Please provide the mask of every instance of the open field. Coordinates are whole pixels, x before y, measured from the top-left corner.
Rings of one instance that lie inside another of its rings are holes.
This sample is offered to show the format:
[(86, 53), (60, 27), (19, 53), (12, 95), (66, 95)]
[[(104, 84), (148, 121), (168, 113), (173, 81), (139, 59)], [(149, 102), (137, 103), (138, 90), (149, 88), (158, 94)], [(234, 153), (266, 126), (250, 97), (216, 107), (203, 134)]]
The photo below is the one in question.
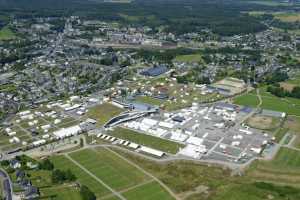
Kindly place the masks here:
[(117, 128), (111, 132), (110, 135), (126, 140), (143, 145), (150, 147), (169, 153), (176, 154), (180, 148), (184, 146), (184, 145), (174, 142), (166, 140), (156, 137), (148, 135), (131, 130), (123, 128)]
[(182, 62), (190, 63), (197, 62), (197, 63), (199, 62), (203, 62), (202, 56), (199, 54), (193, 54), (189, 55), (184, 55), (176, 56), (175, 61)]
[[(287, 98), (280, 98), (273, 95), (267, 92), (266, 91), (266, 87), (262, 87), (261, 89), (260, 87), (260, 92), (262, 99), (262, 104), (260, 107), (264, 109), (272, 110), (282, 112), (284, 112), (290, 115), (293, 115), (300, 116), (300, 99), (285, 97)], [(256, 107), (258, 104), (258, 99), (255, 93), (251, 92), (252, 93), (245, 94), (241, 96), (239, 96), (234, 99), (234, 103), (236, 104), (248, 106), (252, 107)]]
[[(180, 198), (188, 200), (247, 200), (259, 200), (271, 198), (275, 200), (280, 200), (284, 199), (297, 200), (300, 194), (300, 189), (296, 188), (286, 187), (260, 182), (256, 182), (256, 180), (248, 174), (245, 176), (230, 176), (230, 172), (224, 169), (212, 166), (209, 167), (205, 165), (197, 164), (190, 162), (178, 161), (162, 164), (150, 161), (144, 158), (116, 150), (115, 151), (142, 167), (156, 176), (176, 193)], [(269, 182), (269, 179), (264, 180)], [(274, 176), (276, 176), (275, 172)]]
[(240, 105), (244, 105), (252, 107), (257, 107), (258, 103), (259, 105), (259, 100), (257, 96), (253, 94), (248, 93), (250, 94), (246, 94), (236, 97), (235, 99), (234, 97), (233, 103), (236, 104)]
[(290, 129), (286, 128), (282, 127), (284, 128), (279, 128), (279, 129), (275, 131), (274, 135), (275, 139), (275, 140), (278, 144), (284, 136), (289, 130)]
[(56, 186), (58, 187), (42, 188), (40, 189), (41, 197), (38, 199), (64, 200), (69, 199), (76, 200), (80, 200), (82, 199), (79, 192), (79, 189), (76, 188), (71, 186)]
[(94, 107), (90, 108), (87, 114), (87, 117), (97, 120), (97, 126), (102, 125), (109, 121), (112, 117), (116, 116), (122, 112), (124, 111), (124, 110), (113, 105), (109, 103), (103, 103), (105, 104), (98, 105)]
[(281, 148), (274, 160), (270, 161), (256, 161), (249, 170), (247, 175), (256, 180), (262, 180), (280, 183), (287, 184), (298, 185), (299, 187), (300, 181), (300, 151), (298, 151), (286, 148)]
[(110, 193), (110, 191), (108, 190), (102, 185), (98, 182), (92, 177), (81, 169), (75, 164), (67, 158), (64, 156), (53, 156), (55, 157), (51, 157), (51, 160), (54, 164), (55, 168), (65, 170), (70, 169), (75, 175), (76, 173), (77, 181), (78, 181), (82, 184), (87, 186), (90, 190), (94, 192), (97, 197), (101, 197), (102, 196)]
[(123, 194), (124, 197), (129, 200), (173, 200), (173, 198), (156, 182), (151, 182), (133, 189), (128, 191), (124, 193)]
[(3, 40), (7, 40), (14, 39), (16, 37), (14, 33), (7, 27), (5, 27), (1, 29), (0, 32), (0, 41)]
[(262, 130), (274, 130), (280, 126), (280, 119), (278, 118), (266, 116), (258, 115), (254, 115), (246, 120), (247, 125), (253, 128), (259, 129)]
[(298, 13), (289, 13), (280, 12), (273, 14), (275, 18), (280, 20), (284, 22), (293, 22), (300, 21), (300, 14)]
[(93, 150), (84, 150), (69, 154), (71, 157), (92, 173), (111, 187), (117, 190), (122, 190), (140, 183), (150, 179), (147, 176), (125, 161), (115, 155), (109, 151), (104, 149), (97, 149)]
[(161, 106), (164, 101), (159, 99), (154, 98), (149, 96), (138, 96), (137, 98), (136, 96), (136, 101), (152, 105)]
[(284, 126), (284, 127), (288, 128), (290, 133), (295, 135), (296, 137), (296, 138), (293, 143), (293, 147), (294, 146), (298, 148), (300, 148), (300, 117), (289, 116), (286, 120)]

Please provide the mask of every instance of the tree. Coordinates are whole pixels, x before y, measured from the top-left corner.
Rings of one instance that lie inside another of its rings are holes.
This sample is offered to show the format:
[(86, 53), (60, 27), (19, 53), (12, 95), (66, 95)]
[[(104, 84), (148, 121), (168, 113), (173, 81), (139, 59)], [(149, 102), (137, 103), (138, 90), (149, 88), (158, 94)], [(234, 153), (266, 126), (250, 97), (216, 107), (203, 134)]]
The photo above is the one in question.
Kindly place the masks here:
[(88, 187), (83, 185), (84, 186), (81, 186), (80, 190), (80, 194), (83, 200), (96, 200), (96, 196), (95, 195)]
[(54, 169), (54, 165), (53, 164), (49, 159), (46, 159), (40, 163), (39, 164), (39, 169), (48, 170), (50, 171)]
[(65, 179), (68, 181), (75, 181), (76, 180), (76, 176), (74, 175), (70, 169), (68, 169), (65, 173)]
[(54, 170), (52, 173), (52, 178), (51, 176), (52, 183), (63, 183), (65, 180), (65, 173), (62, 171), (58, 169)]

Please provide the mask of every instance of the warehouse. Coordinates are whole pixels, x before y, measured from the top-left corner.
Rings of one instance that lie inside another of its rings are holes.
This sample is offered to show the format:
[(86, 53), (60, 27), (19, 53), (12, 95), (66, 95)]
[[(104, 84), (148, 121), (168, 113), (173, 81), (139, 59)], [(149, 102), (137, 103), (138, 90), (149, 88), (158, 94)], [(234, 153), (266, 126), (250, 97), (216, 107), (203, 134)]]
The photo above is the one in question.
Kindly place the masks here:
[(82, 131), (81, 127), (77, 125), (76, 126), (72, 126), (67, 128), (63, 128), (57, 131), (53, 132), (53, 134), (57, 137), (55, 138), (61, 139), (75, 135), (80, 134)]

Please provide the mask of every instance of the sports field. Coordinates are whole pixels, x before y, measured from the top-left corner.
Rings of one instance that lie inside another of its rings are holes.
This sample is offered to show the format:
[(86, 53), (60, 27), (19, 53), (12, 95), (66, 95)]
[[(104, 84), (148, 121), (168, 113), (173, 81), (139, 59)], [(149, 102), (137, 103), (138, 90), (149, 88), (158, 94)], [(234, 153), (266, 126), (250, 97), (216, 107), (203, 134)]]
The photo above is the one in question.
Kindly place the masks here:
[(122, 112), (124, 111), (124, 110), (113, 105), (109, 103), (103, 103), (105, 104), (98, 105), (94, 107), (90, 108), (87, 114), (87, 117), (97, 120), (97, 124), (98, 126), (103, 125), (107, 122), (113, 117), (118, 115)]
[(115, 128), (110, 134), (113, 136), (136, 143), (150, 147), (169, 153), (176, 154), (179, 150), (180, 148), (184, 147), (184, 145), (171, 141), (152, 136), (137, 132), (129, 129), (121, 128)]

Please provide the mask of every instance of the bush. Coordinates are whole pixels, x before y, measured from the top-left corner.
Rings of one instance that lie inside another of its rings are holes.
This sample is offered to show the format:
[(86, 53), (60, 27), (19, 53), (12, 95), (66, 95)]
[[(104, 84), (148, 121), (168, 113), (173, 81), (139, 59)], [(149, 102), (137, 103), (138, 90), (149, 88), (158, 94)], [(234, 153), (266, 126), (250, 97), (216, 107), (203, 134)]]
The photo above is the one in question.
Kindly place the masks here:
[(96, 197), (94, 193), (86, 186), (81, 186), (80, 190), (80, 194), (83, 200), (96, 200)]

